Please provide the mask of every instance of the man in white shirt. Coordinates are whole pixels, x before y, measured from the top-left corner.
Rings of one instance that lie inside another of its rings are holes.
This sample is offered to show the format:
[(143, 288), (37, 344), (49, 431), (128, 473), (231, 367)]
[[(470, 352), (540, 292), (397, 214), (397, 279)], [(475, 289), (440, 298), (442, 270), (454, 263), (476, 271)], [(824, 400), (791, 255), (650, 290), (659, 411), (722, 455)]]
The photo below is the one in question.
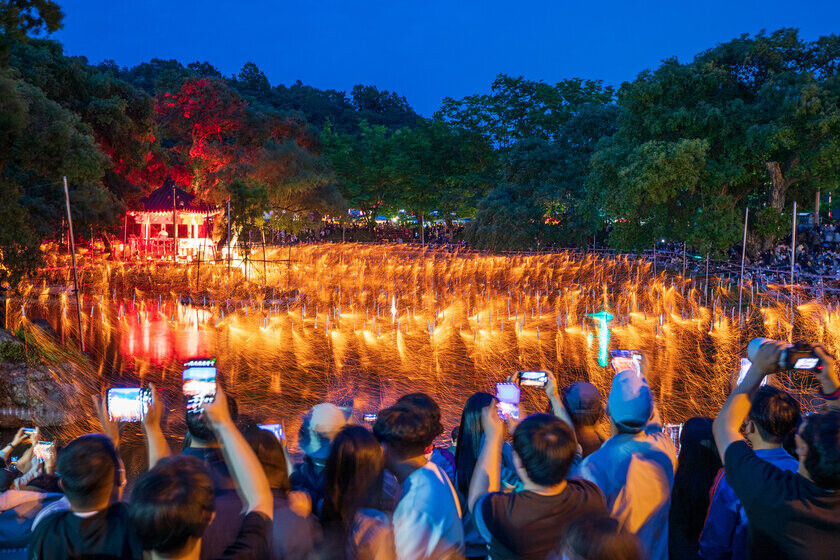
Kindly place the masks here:
[(615, 375), (608, 401), (608, 415), (610, 419), (611, 437), (596, 451), (584, 459), (575, 475), (595, 483), (605, 495), (608, 512), (625, 529), (636, 534), (646, 550), (650, 560), (668, 560), (668, 523), (671, 493), (676, 465), (676, 452), (673, 442), (662, 430), (651, 391), (645, 378), (634, 370), (626, 370)]
[(401, 497), (393, 516), (395, 545), (398, 560), (439, 559), (463, 557), (464, 541), (460, 506), (455, 491), (446, 475), (434, 464), (426, 460), (424, 450), (434, 439), (434, 419), (430, 411), (404, 402), (380, 412), (373, 427), (374, 434), (383, 446), (387, 469), (396, 476), (402, 487)]

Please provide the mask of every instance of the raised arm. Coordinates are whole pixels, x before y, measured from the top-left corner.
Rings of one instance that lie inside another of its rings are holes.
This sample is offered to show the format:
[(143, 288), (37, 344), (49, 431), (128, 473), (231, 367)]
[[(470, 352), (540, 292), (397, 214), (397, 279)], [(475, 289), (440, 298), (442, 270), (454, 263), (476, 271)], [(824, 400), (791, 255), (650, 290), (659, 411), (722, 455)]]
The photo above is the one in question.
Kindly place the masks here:
[(828, 352), (823, 345), (815, 345), (814, 351), (821, 360), (822, 369), (817, 371), (817, 378), (821, 385), (821, 390), (822, 396), (826, 398), (827, 406), (834, 409), (840, 409), (840, 375), (838, 375), (836, 360)]
[(713, 423), (713, 431), (718, 452), (723, 462), (726, 450), (731, 443), (742, 440), (740, 429), (751, 409), (751, 397), (759, 387), (762, 380), (768, 373), (772, 372), (779, 360), (779, 347), (774, 344), (763, 344), (757, 351), (751, 366), (744, 379), (731, 393)]
[(154, 384), (149, 383), (149, 388), (151, 392), (151, 397), (148, 409), (143, 420), (143, 426), (147, 442), (149, 468), (153, 468), (157, 464), (160, 459), (170, 456), (171, 454), (168, 444), (162, 432), (160, 425), (162, 409)]
[(574, 426), (571, 418), (563, 403), (558, 390), (556, 378), (553, 372), (548, 372), (548, 378), (545, 387), (545, 391), (550, 403), (551, 409), (553, 414), (567, 424), (571, 428), (574, 434)]
[(106, 407), (105, 399), (100, 395), (93, 395), (92, 399), (102, 429), (102, 433), (109, 437), (112, 441), (116, 449), (119, 449), (120, 438), (119, 431), (119, 425), (117, 422), (110, 420)]
[(501, 458), (504, 435), (504, 425), (498, 414), (496, 406), (497, 401), (495, 399), (482, 412), (481, 422), (484, 432), (484, 442), (480, 451), (469, 487), (468, 504), (469, 510), (473, 511), (476, 504), (480, 498), (489, 493), (499, 491), (501, 484)]
[(262, 466), (255, 454), (244, 438), (235, 426), (230, 416), (226, 398), (219, 385), (214, 402), (205, 408), (205, 413), (222, 445), (222, 449), (226, 464), (236, 484), (243, 501), (247, 506), (248, 511), (261, 513), (273, 519), (273, 499), (270, 487)]
[(8, 464), (11, 457), (14, 449), (28, 439), (30, 437), (24, 433), (24, 428), (20, 428), (16, 433), (11, 443), (7, 444), (2, 450), (2, 458), (4, 463)]

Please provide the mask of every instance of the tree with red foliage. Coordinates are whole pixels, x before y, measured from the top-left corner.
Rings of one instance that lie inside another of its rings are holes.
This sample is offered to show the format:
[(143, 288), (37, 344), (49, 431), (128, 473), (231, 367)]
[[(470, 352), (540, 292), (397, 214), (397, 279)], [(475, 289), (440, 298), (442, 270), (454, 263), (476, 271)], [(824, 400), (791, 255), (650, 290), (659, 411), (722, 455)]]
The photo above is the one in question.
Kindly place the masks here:
[(180, 185), (191, 188), (201, 197), (220, 201), (226, 197), (224, 192), (218, 192), (219, 180), (216, 176), (226, 166), (236, 163), (241, 155), (241, 147), (237, 137), (244, 127), (246, 115), (246, 104), (239, 95), (220, 80), (208, 78), (186, 80), (177, 92), (164, 92), (158, 95), (155, 109), (158, 126), (163, 137), (162, 144), (170, 147), (166, 151), (168, 163), (176, 172), (172, 178)]

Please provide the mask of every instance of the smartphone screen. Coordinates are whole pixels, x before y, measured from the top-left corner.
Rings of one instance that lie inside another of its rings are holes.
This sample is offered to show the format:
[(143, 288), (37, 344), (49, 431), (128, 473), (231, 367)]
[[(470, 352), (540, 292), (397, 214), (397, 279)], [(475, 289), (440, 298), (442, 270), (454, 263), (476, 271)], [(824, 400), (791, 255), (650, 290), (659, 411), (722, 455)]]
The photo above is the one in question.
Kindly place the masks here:
[(680, 449), (680, 437), (683, 424), (670, 423), (666, 423), (664, 427), (667, 433), (671, 439), (675, 446), (676, 454), (679, 455)]
[(33, 448), (33, 455), (39, 460), (43, 461), (53, 452), (54, 442), (50, 441), (38, 441)]
[(36, 432), (36, 428), (24, 428), (22, 433), (31, 439), (34, 436)]
[(616, 374), (629, 369), (636, 371), (637, 375), (641, 376), (641, 362), (642, 356), (640, 352), (635, 350), (618, 350), (610, 350), (611, 364)]
[(519, 408), (518, 404), (502, 402), (498, 402), (496, 406), (499, 415), (502, 420), (506, 421), (512, 418), (512, 419), (519, 420)]
[(215, 367), (215, 360), (193, 360), (185, 364), (186, 368), (183, 373), (183, 393), (187, 398), (186, 409), (187, 413), (199, 413), (203, 412), (205, 405), (213, 402), (216, 392), (216, 377), (217, 371)]
[(106, 399), (109, 418), (113, 421), (122, 422), (136, 422), (140, 421), (145, 417), (151, 397), (150, 390), (141, 388), (112, 388), (108, 390)]
[(516, 384), (510, 383), (498, 383), (496, 398), (499, 402), (497, 404), (497, 409), (500, 417), (507, 422), (510, 418), (519, 419), (519, 404), (521, 396), (520, 388)]
[(363, 418), (365, 422), (372, 423), (376, 421), (378, 415), (370, 413), (366, 413)]
[(523, 386), (545, 387), (548, 378), (547, 376), (547, 372), (543, 371), (521, 371), (517, 372), (521, 387)]
[(794, 365), (794, 369), (810, 370), (816, 368), (819, 363), (819, 358), (799, 358)]
[(285, 434), (283, 428), (281, 424), (258, 424), (259, 428), (270, 432), (281, 442), (285, 441)]

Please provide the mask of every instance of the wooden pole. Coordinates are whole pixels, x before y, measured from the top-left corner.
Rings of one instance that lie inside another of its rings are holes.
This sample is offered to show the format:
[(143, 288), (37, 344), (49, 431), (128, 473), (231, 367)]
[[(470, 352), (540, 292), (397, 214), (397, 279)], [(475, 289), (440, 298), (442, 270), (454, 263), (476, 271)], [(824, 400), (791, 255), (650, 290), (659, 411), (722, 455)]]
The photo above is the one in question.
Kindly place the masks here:
[(820, 215), (821, 191), (817, 190), (815, 197), (814, 225), (819, 226), (820, 224)]
[(657, 273), (657, 246), (656, 242), (654, 242), (653, 253), (654, 251), (653, 260), (653, 267), (654, 277), (656, 277)]
[(127, 228), (128, 214), (128, 210), (126, 213), (124, 224), (124, 237), (123, 250), (122, 259), (125, 260), (125, 253), (127, 242)]
[(174, 183), (172, 188), (173, 204), (173, 251), (172, 260), (174, 264), (176, 262), (177, 248), (177, 242), (178, 232), (177, 227), (176, 204), (176, 188)]
[(227, 205), (227, 222), (228, 254), (228, 279), (230, 278), (231, 264), (232, 241), (231, 236), (231, 228), (230, 205), (230, 200), (228, 200)]
[(795, 200), (793, 204), (792, 229), (791, 254), (790, 294), (790, 317), (791, 327), (789, 335), (789, 342), (792, 342), (793, 334), (794, 310), (794, 299), (793, 295), (795, 267), (796, 241), (797, 204)]
[(745, 261), (745, 257), (747, 237), (748, 219), (749, 213), (749, 209), (747, 206), (745, 213), (745, 218), (743, 240), (742, 254), (739, 289), (739, 304), (738, 308), (739, 320), (739, 326), (741, 319), (740, 319), (742, 308), (742, 298), (744, 281)]
[(263, 255), (264, 275), (264, 290), (267, 286), (267, 264), (266, 251), (265, 247), (266, 243), (264, 230), (261, 226), (262, 248)]
[(67, 216), (69, 227), (70, 248), (74, 278), (74, 289), (76, 301), (77, 316), (79, 332), (79, 342), (81, 351), (85, 352), (84, 336), (81, 315), (81, 307), (77, 269), (75, 255), (75, 243), (70, 205), (69, 192), (66, 176), (63, 176), (63, 183), (65, 196)]

